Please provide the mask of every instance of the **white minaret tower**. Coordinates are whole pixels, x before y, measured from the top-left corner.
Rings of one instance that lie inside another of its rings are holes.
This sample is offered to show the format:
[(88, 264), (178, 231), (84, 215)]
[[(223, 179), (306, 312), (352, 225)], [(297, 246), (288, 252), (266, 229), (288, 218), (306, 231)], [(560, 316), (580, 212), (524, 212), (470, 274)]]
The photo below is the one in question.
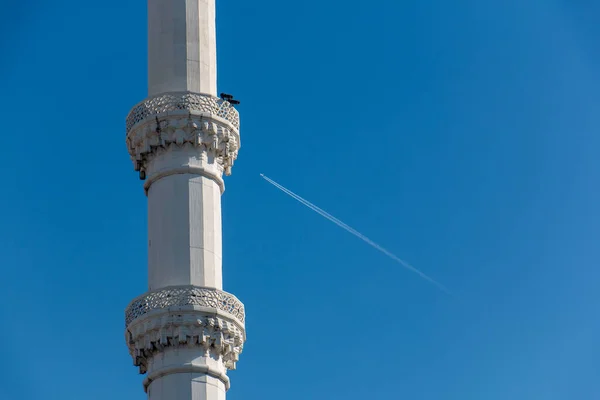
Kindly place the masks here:
[(240, 146), (238, 113), (232, 106), (233, 100), (229, 96), (216, 97), (216, 47), (215, 0), (148, 0), (148, 98), (134, 107), (127, 117), (126, 143), (136, 171), (140, 174), (148, 200), (148, 292), (133, 300), (126, 309), (126, 338), (130, 353), (141, 374), (147, 374), (143, 384), (149, 400), (224, 400), (229, 386), (228, 369), (234, 369), (245, 340), (244, 306), (236, 297), (222, 290), (222, 261), (221, 196), (224, 190), (223, 173), (229, 175)]

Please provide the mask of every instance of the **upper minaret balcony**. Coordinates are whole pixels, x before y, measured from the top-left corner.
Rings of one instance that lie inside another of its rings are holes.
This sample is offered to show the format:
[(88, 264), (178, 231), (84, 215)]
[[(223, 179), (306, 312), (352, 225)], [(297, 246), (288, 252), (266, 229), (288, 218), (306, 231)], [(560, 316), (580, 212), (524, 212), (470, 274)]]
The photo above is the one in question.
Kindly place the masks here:
[[(228, 100), (215, 97), (211, 95), (186, 92), (169, 92), (150, 97), (133, 107), (126, 119), (126, 144), (136, 171), (140, 171), (140, 178), (145, 180), (147, 171), (151, 174), (145, 185), (147, 191), (153, 180), (161, 176), (161, 171), (152, 171), (150, 165), (156, 154), (172, 145), (190, 145), (200, 150), (200, 154), (204, 154), (206, 159), (195, 172), (203, 175), (207, 175), (216, 180), (223, 191), (222, 171), (229, 176), (241, 145), (239, 132), (240, 122), (239, 113)], [(168, 168), (181, 168), (181, 165), (173, 165)], [(162, 165), (161, 170), (168, 166)]]

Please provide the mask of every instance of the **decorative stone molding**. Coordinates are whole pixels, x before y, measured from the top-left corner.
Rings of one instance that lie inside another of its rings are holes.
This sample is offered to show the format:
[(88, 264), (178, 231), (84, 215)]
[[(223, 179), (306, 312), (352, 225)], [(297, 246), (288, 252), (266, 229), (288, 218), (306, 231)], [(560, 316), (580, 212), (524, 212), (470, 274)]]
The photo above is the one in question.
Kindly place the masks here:
[(242, 329), (244, 327), (245, 315), (244, 305), (233, 295), (218, 289), (189, 286), (173, 286), (146, 293), (132, 300), (126, 309), (125, 314), (125, 322), (127, 327), (135, 320), (153, 311), (168, 309), (172, 307), (193, 306), (197, 306), (204, 307), (221, 311), (231, 315)]
[(208, 316), (201, 312), (183, 312), (171, 310), (160, 316), (149, 317), (140, 323), (133, 323), (126, 329), (127, 343), (135, 366), (139, 367), (140, 374), (146, 373), (149, 359), (167, 348), (186, 347), (198, 347), (202, 349), (206, 357), (211, 356), (221, 360), (226, 368), (232, 370), (236, 368), (236, 364), (242, 351), (246, 333), (235, 323), (219, 316)]
[(134, 106), (126, 118), (126, 133), (128, 134), (135, 125), (145, 120), (153, 119), (157, 116), (170, 112), (177, 111), (191, 112), (193, 114), (205, 113), (219, 117), (229, 122), (236, 131), (239, 131), (240, 124), (239, 113), (230, 103), (219, 98), (204, 94), (200, 94), (189, 92), (171, 92), (164, 93), (148, 98)]
[(128, 115), (126, 125), (126, 141), (128, 150), (136, 171), (140, 171), (140, 178), (145, 180), (146, 163), (161, 149), (165, 149), (172, 145), (182, 146), (189, 143), (213, 155), (216, 162), (224, 170), (226, 175), (230, 175), (234, 161), (237, 157), (240, 146), (239, 125), (239, 114), (228, 102), (208, 95), (185, 92), (178, 93), (166, 93), (145, 100), (134, 107)]
[(125, 311), (126, 339), (135, 366), (138, 366), (141, 374), (147, 373), (148, 359), (168, 347), (199, 346), (204, 352), (205, 356), (211, 356), (221, 360), (227, 369), (234, 369), (242, 351), (245, 340), (244, 316), (244, 306), (235, 296), (217, 289), (186, 286), (187, 287), (171, 287), (147, 293), (133, 300)]
[(176, 373), (185, 373), (204, 374), (221, 380), (224, 384), (225, 390), (229, 390), (230, 386), (230, 382), (229, 378), (226, 374), (207, 365), (198, 365), (189, 364), (181, 366), (172, 366), (149, 373), (143, 383), (144, 389), (148, 394), (148, 388), (153, 381), (165, 376)]

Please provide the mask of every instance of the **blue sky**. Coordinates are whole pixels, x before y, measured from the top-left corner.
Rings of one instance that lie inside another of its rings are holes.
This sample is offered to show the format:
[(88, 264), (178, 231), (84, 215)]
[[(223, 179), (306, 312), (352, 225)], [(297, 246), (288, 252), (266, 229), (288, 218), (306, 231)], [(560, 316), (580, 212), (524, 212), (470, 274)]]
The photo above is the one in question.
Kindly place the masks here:
[[(301, 2), (222, 0), (218, 2), (218, 87), (242, 100), (242, 148), (223, 198), (224, 287), (246, 304), (248, 340), (237, 371), (232, 372), (229, 399), (587, 400), (600, 398), (599, 338), (600, 180), (600, 52), (599, 3), (587, 0), (483, 1), (306, 0)], [(125, 0), (33, 2), (3, 4), (5, 19), (0, 26), (3, 147), (0, 168), (3, 179), (0, 200), (0, 287), (1, 399), (144, 399), (141, 380), (127, 353), (123, 335), (123, 310), (130, 300), (146, 290), (146, 199), (124, 145), (124, 119), (130, 108), (146, 96), (146, 13), (144, 1)], [(259, 179), (261, 172), (297, 192), (443, 283), (457, 296), (449, 296)]]

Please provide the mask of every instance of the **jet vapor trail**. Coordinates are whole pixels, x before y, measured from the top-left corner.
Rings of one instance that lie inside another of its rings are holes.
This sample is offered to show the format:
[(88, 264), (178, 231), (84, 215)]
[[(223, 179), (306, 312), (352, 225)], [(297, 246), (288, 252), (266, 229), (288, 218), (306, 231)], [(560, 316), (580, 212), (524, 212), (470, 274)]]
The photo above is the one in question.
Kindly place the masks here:
[(362, 240), (374, 248), (400, 264), (407, 269), (417, 274), (422, 278), (436, 286), (447, 294), (452, 295), (444, 286), (417, 269), (408, 263), (387, 250), (356, 230), (310, 202), (274, 181), (268, 177), (261, 173), (260, 175), (263, 179), (283, 192), (335, 224)]

